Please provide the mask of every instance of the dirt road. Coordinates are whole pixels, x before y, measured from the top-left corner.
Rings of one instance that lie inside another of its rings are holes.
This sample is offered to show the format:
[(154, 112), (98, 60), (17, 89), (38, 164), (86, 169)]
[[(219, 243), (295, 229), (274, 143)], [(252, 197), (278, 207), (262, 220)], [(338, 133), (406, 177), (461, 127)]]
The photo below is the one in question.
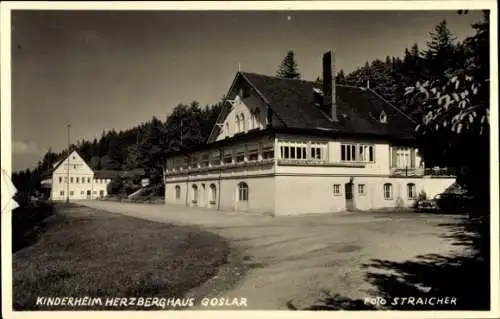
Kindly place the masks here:
[(196, 209), (173, 205), (129, 204), (100, 201), (85, 201), (80, 204), (93, 208), (155, 221), (177, 224), (194, 224), (226, 237), (243, 253), (261, 266), (250, 270), (231, 290), (222, 292), (221, 296), (230, 297), (247, 297), (249, 309), (287, 309), (287, 303), (302, 308), (318, 303), (322, 296), (322, 290), (351, 299), (363, 299), (377, 294), (376, 288), (366, 278), (366, 273), (371, 270), (362, 266), (374, 260), (401, 261), (409, 260), (423, 254), (438, 254), (447, 255), (459, 252), (461, 248), (451, 245), (450, 241), (442, 236), (448, 229), (441, 224), (458, 222), (457, 217), (406, 213), (372, 213), (364, 212), (284, 217), (259, 216), (202, 209)]

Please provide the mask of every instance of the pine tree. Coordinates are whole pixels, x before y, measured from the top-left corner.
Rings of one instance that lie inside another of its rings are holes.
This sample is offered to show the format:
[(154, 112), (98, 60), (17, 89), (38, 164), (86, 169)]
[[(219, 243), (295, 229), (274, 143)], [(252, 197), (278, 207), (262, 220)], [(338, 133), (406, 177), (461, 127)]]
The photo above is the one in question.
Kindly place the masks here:
[(298, 66), (295, 60), (295, 56), (293, 50), (289, 50), (281, 63), (277, 72), (277, 74), (276, 72), (277, 77), (289, 79), (300, 79), (300, 74), (298, 71)]
[(429, 72), (431, 80), (432, 79), (438, 78), (454, 69), (454, 54), (456, 50), (455, 40), (457, 40), (449, 29), (446, 20), (442, 20), (435, 28), (434, 31), (430, 33), (431, 39), (427, 44), (428, 49), (424, 52), (426, 59), (427, 69)]

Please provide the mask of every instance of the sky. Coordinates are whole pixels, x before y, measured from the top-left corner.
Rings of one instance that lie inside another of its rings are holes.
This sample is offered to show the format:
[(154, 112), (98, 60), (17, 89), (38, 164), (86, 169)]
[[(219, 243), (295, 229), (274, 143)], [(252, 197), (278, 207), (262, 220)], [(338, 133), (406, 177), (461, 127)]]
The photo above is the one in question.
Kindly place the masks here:
[(303, 79), (313, 80), (321, 74), (322, 54), (332, 48), (336, 53), (336, 67), (348, 73), (368, 61), (389, 56), (401, 56), (406, 48), (417, 42), (423, 49), (430, 33), (441, 20), (446, 19), (453, 34), (460, 40), (473, 34), (472, 23), (480, 19), (481, 12), (471, 12), (467, 15), (459, 15), (453, 11), (189, 11), (12, 11), (12, 135), (13, 171), (34, 167), (50, 146), (57, 153), (67, 145), (66, 126), (71, 123), (71, 141), (99, 138), (104, 130), (124, 130), (156, 117), (164, 120), (179, 102), (188, 103), (195, 100), (203, 105), (217, 102), (228, 90), (239, 66), (244, 71), (273, 75), (287, 51), (293, 49)]

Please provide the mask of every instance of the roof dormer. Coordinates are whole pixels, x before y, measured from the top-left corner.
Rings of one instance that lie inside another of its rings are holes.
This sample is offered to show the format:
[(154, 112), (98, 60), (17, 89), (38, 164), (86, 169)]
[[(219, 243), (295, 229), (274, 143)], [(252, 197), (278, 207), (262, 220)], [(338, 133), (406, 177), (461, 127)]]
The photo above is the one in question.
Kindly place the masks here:
[(379, 114), (379, 122), (385, 124), (386, 124), (388, 119), (386, 113), (382, 110)]

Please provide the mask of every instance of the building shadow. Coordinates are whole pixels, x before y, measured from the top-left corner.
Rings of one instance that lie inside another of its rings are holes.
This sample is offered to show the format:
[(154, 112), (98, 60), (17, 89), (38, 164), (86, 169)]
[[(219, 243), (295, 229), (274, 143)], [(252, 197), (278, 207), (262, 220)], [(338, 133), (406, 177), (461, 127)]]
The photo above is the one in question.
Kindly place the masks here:
[(490, 309), (490, 274), (489, 251), (489, 222), (484, 218), (464, 218), (459, 224), (441, 224), (447, 230), (442, 237), (452, 241), (453, 245), (464, 246), (469, 253), (462, 255), (447, 255), (427, 254), (403, 262), (387, 260), (373, 259), (362, 265), (366, 281), (370, 283), (373, 288), (369, 291), (365, 291), (367, 297), (372, 299), (383, 298), (387, 302), (383, 305), (375, 303), (365, 302), (365, 299), (352, 299), (337, 293), (327, 292), (326, 296), (313, 305), (302, 309), (297, 309), (290, 301), (287, 305), (290, 310), (431, 310), (456, 310), (469, 311)]

